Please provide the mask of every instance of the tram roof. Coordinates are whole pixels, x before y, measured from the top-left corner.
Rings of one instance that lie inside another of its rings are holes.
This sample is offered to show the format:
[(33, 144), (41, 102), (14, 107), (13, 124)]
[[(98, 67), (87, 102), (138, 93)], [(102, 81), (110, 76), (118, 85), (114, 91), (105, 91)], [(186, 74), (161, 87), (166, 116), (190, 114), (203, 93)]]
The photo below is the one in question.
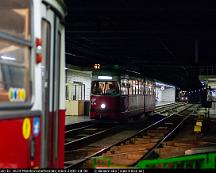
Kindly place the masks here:
[(147, 76), (145, 76), (139, 72), (127, 69), (123, 67), (116, 65), (112, 66), (106, 66), (100, 69), (97, 69), (93, 70), (93, 74), (91, 75), (95, 76), (93, 75), (102, 76), (107, 75), (114, 76), (118, 76), (122, 78), (127, 78), (129, 77), (133, 79), (143, 79), (151, 81), (155, 81), (155, 79), (153, 79)]

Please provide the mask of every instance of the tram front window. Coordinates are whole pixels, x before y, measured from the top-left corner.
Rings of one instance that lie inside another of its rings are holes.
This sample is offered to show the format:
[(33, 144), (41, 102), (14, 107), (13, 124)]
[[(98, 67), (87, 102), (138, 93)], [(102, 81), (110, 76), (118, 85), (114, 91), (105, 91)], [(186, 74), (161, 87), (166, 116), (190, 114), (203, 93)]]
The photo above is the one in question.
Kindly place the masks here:
[(92, 84), (92, 94), (97, 95), (118, 95), (119, 93), (119, 85), (117, 81), (105, 81), (107, 82), (101, 81), (93, 81)]

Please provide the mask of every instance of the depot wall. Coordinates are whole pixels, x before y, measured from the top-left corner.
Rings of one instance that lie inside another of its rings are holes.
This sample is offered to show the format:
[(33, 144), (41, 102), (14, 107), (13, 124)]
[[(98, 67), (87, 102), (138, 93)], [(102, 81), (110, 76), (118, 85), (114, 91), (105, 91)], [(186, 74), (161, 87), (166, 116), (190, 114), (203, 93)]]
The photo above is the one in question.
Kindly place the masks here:
[(165, 88), (164, 90), (160, 90), (162, 89), (158, 87), (156, 88), (157, 96), (157, 101), (160, 102), (175, 102), (175, 88)]
[(70, 83), (76, 82), (80, 82), (84, 84), (85, 84), (85, 100), (90, 100), (91, 83), (92, 76), (92, 72), (90, 71), (82, 71), (71, 69), (67, 69), (66, 76), (66, 82), (72, 82)]
[(175, 100), (175, 88), (167, 88), (163, 90), (162, 95), (162, 101), (167, 102), (174, 102)]

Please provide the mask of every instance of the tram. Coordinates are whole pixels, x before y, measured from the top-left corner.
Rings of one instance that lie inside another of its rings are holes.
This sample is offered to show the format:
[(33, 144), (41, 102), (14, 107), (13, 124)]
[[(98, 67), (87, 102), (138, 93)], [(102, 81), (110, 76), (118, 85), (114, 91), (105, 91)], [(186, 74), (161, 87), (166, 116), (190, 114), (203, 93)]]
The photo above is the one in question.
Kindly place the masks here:
[(63, 0), (1, 0), (0, 5), (0, 98), (0, 168), (64, 168), (64, 131), (65, 107), (64, 103), (65, 99), (64, 84), (65, 74), (64, 70), (65, 64), (65, 50), (64, 39), (65, 35), (64, 26), (65, 9)]
[(187, 91), (183, 91), (183, 90), (179, 92), (179, 96), (178, 97), (180, 102), (188, 102), (189, 100), (188, 96), (188, 92)]
[(117, 70), (119, 69), (113, 70), (102, 69), (93, 71), (92, 78), (91, 96), (90, 101), (91, 99), (90, 110), (90, 119), (105, 119), (118, 120), (127, 119), (131, 118), (140, 114), (146, 113), (154, 111), (155, 107), (155, 84), (153, 80), (149, 80), (144, 78), (136, 73), (130, 71), (124, 70)]

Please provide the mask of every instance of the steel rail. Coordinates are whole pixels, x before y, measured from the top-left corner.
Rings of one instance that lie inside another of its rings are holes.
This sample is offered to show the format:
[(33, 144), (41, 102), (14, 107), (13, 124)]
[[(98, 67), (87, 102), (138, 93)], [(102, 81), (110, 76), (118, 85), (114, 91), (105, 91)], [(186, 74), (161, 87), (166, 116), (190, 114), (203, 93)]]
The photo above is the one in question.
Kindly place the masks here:
[(72, 149), (76, 149), (87, 145), (90, 144), (90, 143), (103, 138), (104, 137), (111, 135), (114, 133), (115, 133), (120, 130), (123, 130), (124, 126), (120, 125), (119, 126), (115, 126), (110, 128), (110, 127), (104, 130), (102, 130), (98, 132), (92, 134), (78, 139), (73, 140), (69, 142), (67, 142), (64, 144), (65, 150), (66, 151), (70, 150), (72, 147)]
[[(143, 129), (139, 131), (135, 134), (120, 141), (100, 150), (100, 151), (97, 152), (88, 156), (81, 160), (77, 163), (73, 165), (70, 164), (70, 161), (65, 162), (65, 165), (68, 165), (64, 168), (68, 169), (71, 168), (76, 168), (80, 166), (85, 162), (91, 158), (100, 155), (109, 150), (114, 146), (118, 145), (122, 143), (124, 143), (129, 140), (130, 140), (135, 137), (138, 136), (144, 132), (157, 125), (162, 122), (176, 114), (172, 114), (170, 115), (165, 117), (158, 121), (153, 123), (150, 125), (149, 125)], [(179, 111), (178, 113), (185, 111), (185, 110), (190, 108), (193, 105), (191, 105), (187, 106), (184, 110)], [(185, 106), (184, 104), (183, 106)]]

